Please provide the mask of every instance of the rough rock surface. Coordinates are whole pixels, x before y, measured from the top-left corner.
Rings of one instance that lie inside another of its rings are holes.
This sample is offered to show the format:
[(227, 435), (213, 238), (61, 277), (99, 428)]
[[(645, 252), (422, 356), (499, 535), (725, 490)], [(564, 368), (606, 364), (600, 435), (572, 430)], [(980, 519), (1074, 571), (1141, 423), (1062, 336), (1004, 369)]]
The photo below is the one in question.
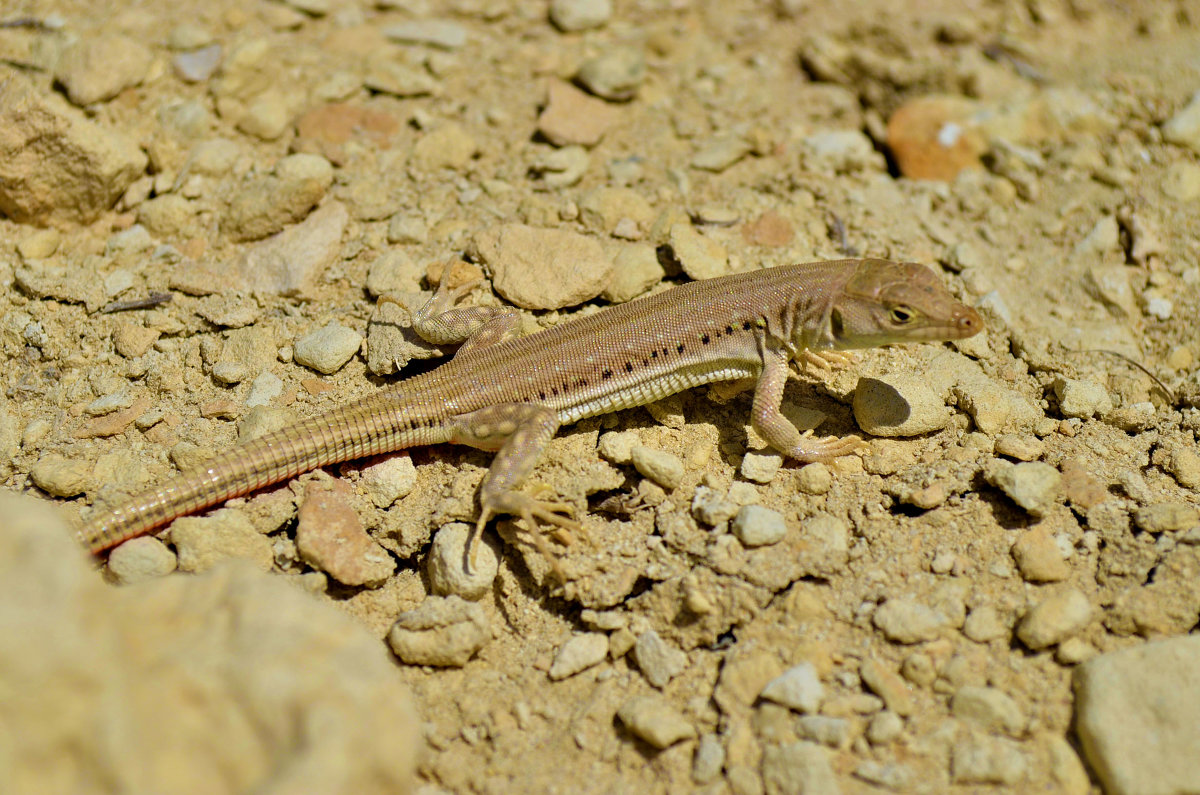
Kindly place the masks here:
[(198, 578), (172, 577), (116, 589), (104, 584), (73, 545), (68, 529), (42, 505), (5, 495), (0, 506), (0, 675), (8, 686), (0, 705), (4, 720), (25, 730), (5, 733), (0, 745), (10, 791), (232, 793), (249, 791), (359, 793), (405, 792), (411, 786), (419, 740), (419, 721), (406, 688), (380, 643), (348, 618), (281, 580), (240, 565), (224, 566)]

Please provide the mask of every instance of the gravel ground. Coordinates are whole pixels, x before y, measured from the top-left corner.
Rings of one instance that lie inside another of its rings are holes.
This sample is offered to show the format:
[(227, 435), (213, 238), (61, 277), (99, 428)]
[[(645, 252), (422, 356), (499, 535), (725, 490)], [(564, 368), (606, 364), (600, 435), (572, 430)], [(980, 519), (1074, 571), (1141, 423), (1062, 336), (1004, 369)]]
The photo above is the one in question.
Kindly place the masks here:
[[(722, 793), (947, 792), (1184, 793), (1200, 791), (1200, 337), (1200, 3), (1079, 0), (668, 2), (661, 0), (344, 0), (142, 2), (99, 14), (94, 3), (17, 0), (0, 10), (0, 479), (0, 758), (14, 792), (687, 792)], [(792, 262), (862, 256), (923, 261), (987, 318), (987, 333), (963, 342), (868, 351), (852, 364), (804, 373), (788, 388), (784, 409), (801, 427), (867, 438), (863, 453), (805, 467), (779, 459), (749, 429), (749, 398), (703, 390), (564, 428), (535, 474), (583, 516), (589, 539), (553, 545), (565, 583), (513, 522), (493, 522), (469, 577), (458, 566), (488, 454), (445, 445), (312, 473), (117, 548), (101, 568), (81, 557), (67, 529), (89, 513), (249, 437), (369, 393), (450, 353), (413, 335), (408, 319), (441, 280), (487, 279), (467, 300), (519, 307), (527, 333), (690, 280)]]

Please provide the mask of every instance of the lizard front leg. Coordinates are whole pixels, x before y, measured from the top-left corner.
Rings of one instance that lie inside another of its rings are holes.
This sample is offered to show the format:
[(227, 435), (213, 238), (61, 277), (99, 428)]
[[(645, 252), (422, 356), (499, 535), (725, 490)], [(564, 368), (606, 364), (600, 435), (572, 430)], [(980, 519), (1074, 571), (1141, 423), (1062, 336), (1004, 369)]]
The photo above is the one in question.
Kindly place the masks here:
[(826, 461), (852, 452), (863, 444), (858, 436), (813, 438), (810, 432), (802, 434), (779, 410), (788, 375), (788, 356), (784, 351), (772, 349), (763, 345), (763, 365), (754, 394), (752, 409), (752, 424), (757, 433), (774, 449), (792, 458), (806, 462)]
[(485, 408), (457, 417), (450, 428), (450, 441), (486, 450), (496, 450), (497, 454), (480, 487), (480, 515), (468, 547), (468, 563), (473, 565), (475, 550), (484, 526), (492, 514), (507, 513), (521, 517), (538, 550), (547, 560), (561, 581), (562, 573), (540, 530), (539, 523), (582, 534), (582, 526), (561, 514), (570, 512), (570, 506), (563, 502), (538, 500), (518, 490), (523, 481), (536, 465), (543, 451), (560, 426), (556, 413), (547, 407), (528, 403), (508, 403)]

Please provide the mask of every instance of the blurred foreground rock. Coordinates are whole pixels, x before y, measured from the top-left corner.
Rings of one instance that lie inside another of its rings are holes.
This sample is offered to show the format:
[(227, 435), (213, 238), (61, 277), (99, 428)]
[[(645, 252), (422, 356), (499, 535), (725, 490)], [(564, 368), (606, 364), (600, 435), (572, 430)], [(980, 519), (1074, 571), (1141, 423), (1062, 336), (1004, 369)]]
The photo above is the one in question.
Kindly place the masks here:
[(7, 792), (235, 793), (408, 793), (418, 749), (418, 716), (383, 645), (347, 617), (282, 580), (241, 565), (226, 565), (198, 577), (175, 576), (120, 589), (105, 584), (72, 542), (68, 529), (39, 501), (0, 495), (0, 714), (0, 756)]

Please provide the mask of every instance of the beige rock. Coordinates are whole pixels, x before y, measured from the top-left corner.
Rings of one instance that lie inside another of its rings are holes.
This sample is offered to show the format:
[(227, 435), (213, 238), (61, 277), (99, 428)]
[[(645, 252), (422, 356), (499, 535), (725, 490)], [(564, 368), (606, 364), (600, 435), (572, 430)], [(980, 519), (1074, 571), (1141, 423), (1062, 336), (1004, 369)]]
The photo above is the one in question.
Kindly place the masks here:
[(1064, 559), (1061, 551), (1051, 535), (1044, 528), (1034, 528), (1024, 533), (1012, 547), (1012, 553), (1022, 577), (1026, 582), (1055, 582), (1067, 579), (1070, 575), (1070, 568)]
[(418, 140), (412, 151), (412, 161), (417, 167), (429, 171), (445, 168), (461, 170), (467, 166), (478, 151), (478, 144), (462, 125), (454, 122), (448, 122), (433, 130)]
[(599, 295), (611, 278), (613, 264), (595, 239), (567, 230), (539, 228), (520, 224), (505, 224), (484, 230), (474, 237), (474, 246), (481, 260), (492, 269), (496, 292), (515, 305), (529, 309), (555, 309), (576, 305)]
[(38, 500), (0, 498), (0, 680), (5, 681), (4, 718), (28, 730), (3, 733), (0, 754), (5, 760), (5, 789), (14, 792), (110, 792), (101, 782), (121, 782), (122, 791), (221, 794), (244, 792), (405, 793), (412, 787), (421, 723), (392, 660), (375, 638), (332, 606), (320, 604), (280, 578), (264, 576), (244, 565), (228, 565), (200, 577), (168, 577), (122, 588), (107, 587), (77, 550), (68, 530)]
[(1089, 623), (1093, 615), (1093, 609), (1086, 596), (1077, 589), (1072, 588), (1046, 598), (1033, 607), (1023, 618), (1017, 628), (1017, 636), (1027, 646), (1035, 651), (1050, 647), (1076, 634)]
[(1200, 732), (1196, 732), (1196, 717), (1200, 712), (1200, 635), (1168, 639), (1094, 657), (1077, 668), (1074, 684), (1076, 696), (1076, 729), (1086, 757), (1106, 792), (1115, 795), (1164, 795), (1194, 790), (1196, 783), (1196, 760), (1200, 758)]
[(235, 509), (221, 509), (207, 517), (183, 517), (175, 520), (170, 527), (170, 538), (177, 551), (179, 569), (189, 572), (207, 572), (220, 562), (232, 558), (248, 561), (261, 571), (268, 571), (273, 567), (274, 557), (270, 539), (258, 533), (245, 515)]
[(147, 158), (134, 142), (87, 119), (82, 113), (54, 94), (40, 94), (23, 78), (10, 74), (0, 84), (0, 212), (17, 222), (30, 223), (54, 220), (88, 223), (113, 205), (131, 183), (146, 170)]
[(943, 429), (950, 421), (950, 413), (943, 398), (930, 387), (928, 379), (922, 376), (897, 373), (885, 377), (860, 379), (854, 393), (853, 406), (856, 421), (863, 430), (875, 436), (914, 436)]
[(564, 146), (575, 144), (590, 146), (597, 144), (620, 117), (620, 112), (603, 101), (589, 96), (565, 81), (555, 79), (549, 83), (547, 104), (538, 119), (538, 131), (555, 146)]
[(279, 161), (272, 174), (254, 181), (240, 190), (231, 203), (222, 222), (223, 229), (237, 240), (257, 240), (280, 231), (288, 224), (301, 220), (320, 202), (333, 180), (332, 166), (324, 157), (310, 154), (299, 154), (286, 157)]
[(140, 84), (146, 76), (153, 59), (152, 52), (142, 44), (125, 36), (104, 34), (82, 38), (65, 49), (56, 66), (55, 78), (65, 88), (67, 95), (74, 104), (83, 106), (112, 99), (125, 89)]

